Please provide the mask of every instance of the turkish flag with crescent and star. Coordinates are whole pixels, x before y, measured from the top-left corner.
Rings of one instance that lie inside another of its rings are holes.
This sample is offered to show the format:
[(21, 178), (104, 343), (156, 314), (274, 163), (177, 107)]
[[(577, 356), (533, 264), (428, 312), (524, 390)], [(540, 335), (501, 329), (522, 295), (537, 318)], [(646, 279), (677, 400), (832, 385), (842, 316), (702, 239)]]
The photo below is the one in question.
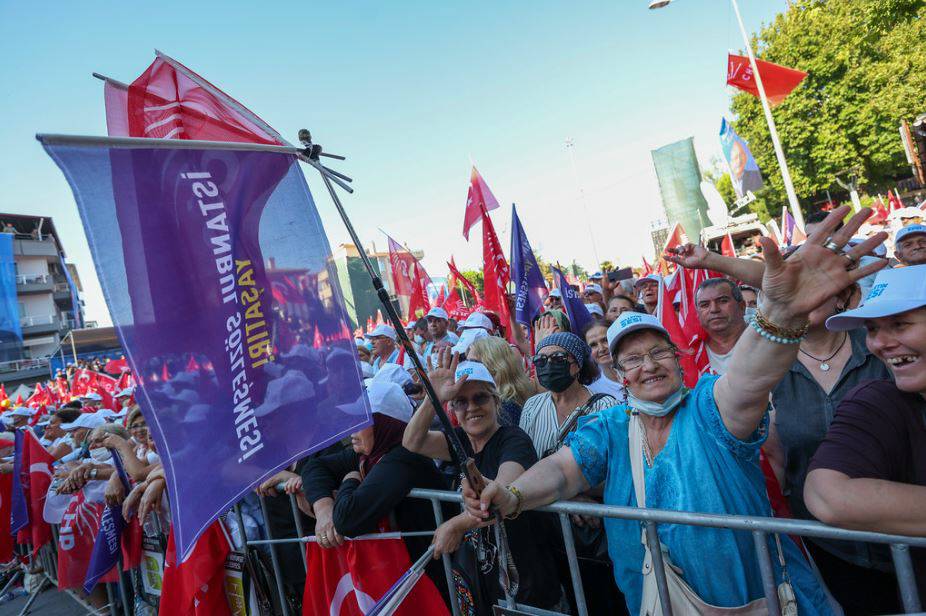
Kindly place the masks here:
[[(352, 540), (337, 548), (323, 549), (315, 543), (308, 543), (306, 550), (308, 566), (302, 612), (303, 616), (364, 616), (391, 587), (412, 565), (403, 539), (388, 539)], [(394, 613), (398, 616), (417, 616), (424, 613), (430, 616), (447, 616), (449, 612), (438, 590), (425, 574)]]

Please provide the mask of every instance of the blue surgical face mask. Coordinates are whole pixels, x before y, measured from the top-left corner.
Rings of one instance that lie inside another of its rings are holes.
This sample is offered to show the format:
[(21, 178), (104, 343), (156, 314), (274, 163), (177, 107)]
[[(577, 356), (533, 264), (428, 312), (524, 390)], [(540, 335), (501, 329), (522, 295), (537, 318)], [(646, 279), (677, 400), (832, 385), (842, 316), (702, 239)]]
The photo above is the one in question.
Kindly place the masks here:
[(627, 404), (631, 409), (650, 416), (659, 417), (665, 416), (678, 406), (679, 406), (690, 391), (687, 387), (681, 386), (662, 403), (642, 400), (637, 398), (627, 390)]

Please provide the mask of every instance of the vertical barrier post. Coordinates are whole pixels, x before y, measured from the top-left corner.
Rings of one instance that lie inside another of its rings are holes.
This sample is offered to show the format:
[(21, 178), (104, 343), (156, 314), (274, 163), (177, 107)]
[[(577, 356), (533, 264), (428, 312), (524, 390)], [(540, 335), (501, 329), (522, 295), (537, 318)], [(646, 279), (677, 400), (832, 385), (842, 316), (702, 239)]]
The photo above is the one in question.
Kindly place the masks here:
[[(279, 563), (276, 544), (270, 544), (271, 561), (275, 580), (282, 610), (283, 616), (289, 616), (290, 613), (283, 583), (282, 575)], [(268, 539), (273, 539), (265, 500), (263, 496), (259, 496), (260, 505), (266, 527)]]
[(665, 571), (661, 544), (658, 538), (656, 523), (651, 521), (644, 522), (646, 540), (651, 556), (662, 612), (664, 616), (673, 616), (671, 601), (669, 595)]
[[(304, 531), (300, 514), (295, 495), (290, 494), (289, 497), (291, 507), (295, 526), (298, 538), (301, 540), (304, 536)], [(308, 571), (307, 567), (306, 546), (304, 543), (300, 542), (299, 547), (301, 556), (306, 574)]]
[[(453, 616), (460, 616), (460, 609), (455, 591), (455, 585), (453, 579), (451, 563), (449, 554), (442, 554), (442, 561), (448, 589)], [(430, 499), (435, 520), (435, 528), (438, 528), (443, 522), (443, 517), (439, 501), (434, 498)]]
[(559, 517), (562, 530), (569, 568), (577, 606), (578, 616), (587, 616), (588, 612), (578, 564), (578, 560), (574, 540), (570, 519), (568, 514), (560, 513)]
[(922, 607), (920, 598), (918, 593), (916, 580), (909, 551), (909, 546), (902, 544), (891, 544), (891, 551), (903, 606), (905, 613), (916, 613), (921, 611)]
[(766, 534), (761, 531), (753, 531), (753, 538), (762, 579), (769, 614), (776, 616), (780, 615), (781, 611), (770, 553)]
[(112, 589), (112, 585), (113, 584), (109, 583), (104, 584), (106, 590), (107, 598), (108, 602), (109, 612), (111, 616), (118, 616), (116, 609), (116, 603), (114, 595)]
[(241, 512), (240, 503), (236, 503), (233, 508), (242, 542), (242, 549), (243, 553), (247, 554), (248, 542), (247, 535), (242, 514)]
[(123, 563), (121, 555), (117, 558), (116, 570), (117, 568), (117, 582), (120, 595), (122, 602), (122, 610), (123, 616), (132, 616), (133, 610), (131, 602), (125, 584), (125, 576), (126, 572), (123, 571)]

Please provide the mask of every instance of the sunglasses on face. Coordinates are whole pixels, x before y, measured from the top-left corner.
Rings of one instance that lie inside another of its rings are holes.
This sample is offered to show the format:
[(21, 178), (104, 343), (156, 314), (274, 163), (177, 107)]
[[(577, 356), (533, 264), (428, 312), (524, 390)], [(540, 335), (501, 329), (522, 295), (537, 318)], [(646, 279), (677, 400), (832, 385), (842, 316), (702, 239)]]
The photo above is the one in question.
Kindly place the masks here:
[(459, 412), (463, 412), (467, 410), (471, 404), (480, 407), (486, 405), (492, 399), (492, 394), (485, 392), (479, 392), (470, 398), (462, 397), (462, 396), (454, 399), (450, 402), (450, 406), (453, 411)]
[(556, 365), (566, 364), (570, 363), (571, 359), (568, 353), (558, 352), (548, 355), (537, 355), (533, 358), (533, 362), (536, 367), (541, 368), (545, 367), (549, 363)]

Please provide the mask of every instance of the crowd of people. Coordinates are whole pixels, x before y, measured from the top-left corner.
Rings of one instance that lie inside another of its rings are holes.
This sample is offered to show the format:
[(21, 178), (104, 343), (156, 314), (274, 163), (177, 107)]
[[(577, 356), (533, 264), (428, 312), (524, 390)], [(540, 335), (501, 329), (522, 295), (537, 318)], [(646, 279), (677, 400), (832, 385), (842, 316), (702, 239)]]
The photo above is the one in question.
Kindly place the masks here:
[[(372, 425), (268, 478), (256, 491), (266, 500), (266, 525), (276, 539), (296, 536), (288, 495), (296, 496), (301, 525), (321, 549), (335, 549), (353, 537), (388, 530), (408, 532), (435, 530), (431, 503), (407, 497), (413, 488), (462, 490), (465, 508), (447, 505), (432, 538), (415, 536), (404, 539), (411, 561), (435, 546), (426, 574), (448, 603), (453, 594), (466, 615), (488, 614), (509, 588), (524, 605), (574, 614), (577, 609), (560, 519), (534, 509), (561, 500), (720, 514), (793, 517), (854, 529), (926, 537), (926, 226), (914, 222), (895, 232), (892, 260), (882, 250), (886, 232), (855, 238), (869, 212), (847, 218), (847, 207), (809, 220), (804, 243), (780, 248), (769, 238), (761, 238), (762, 259), (725, 257), (692, 244), (678, 246), (664, 257), (681, 272), (704, 272), (688, 305), (671, 299), (672, 279), (654, 273), (621, 282), (598, 274), (580, 291), (592, 321), (574, 329), (560, 289), (549, 291), (542, 314), (529, 324), (503, 323), (495, 313), (477, 310), (457, 323), (439, 306), (404, 327), (411, 349), (392, 326), (380, 323), (355, 342), (373, 420)], [(54, 391), (41, 409), (12, 405), (0, 415), (10, 432), (30, 426), (55, 461), (49, 500), (77, 492), (91, 481), (105, 482), (104, 501), (143, 523), (151, 513), (165, 514), (165, 473), (132, 388), (74, 391), (87, 373), (106, 373), (107, 360), (72, 365), (45, 388)], [(870, 543), (768, 536), (778, 594), (801, 614), (870, 614), (902, 610), (889, 549)], [(658, 537), (670, 587), (697, 605), (762, 608), (765, 593), (752, 535), (725, 529), (660, 523)], [(653, 613), (657, 599), (650, 549), (637, 522), (574, 515), (570, 519), (586, 601), (592, 614)], [(286, 587), (296, 598), (306, 591), (298, 544), (279, 546)], [(444, 432), (410, 354), (418, 356), (455, 429)], [(676, 336), (687, 307), (697, 325), (697, 349)], [(919, 591), (926, 594), (926, 557), (913, 550)], [(474, 462), (468, 480), (452, 462), (460, 452)], [(126, 487), (113, 467), (112, 452), (118, 452), (131, 483)], [(339, 361), (350, 367), (349, 353), (326, 358), (329, 376)], [(449, 586), (439, 558), (451, 558), (453, 575)], [(504, 534), (496, 534), (495, 510), (503, 515)], [(349, 403), (328, 390), (333, 405)], [(8, 457), (0, 472), (14, 471)]]

